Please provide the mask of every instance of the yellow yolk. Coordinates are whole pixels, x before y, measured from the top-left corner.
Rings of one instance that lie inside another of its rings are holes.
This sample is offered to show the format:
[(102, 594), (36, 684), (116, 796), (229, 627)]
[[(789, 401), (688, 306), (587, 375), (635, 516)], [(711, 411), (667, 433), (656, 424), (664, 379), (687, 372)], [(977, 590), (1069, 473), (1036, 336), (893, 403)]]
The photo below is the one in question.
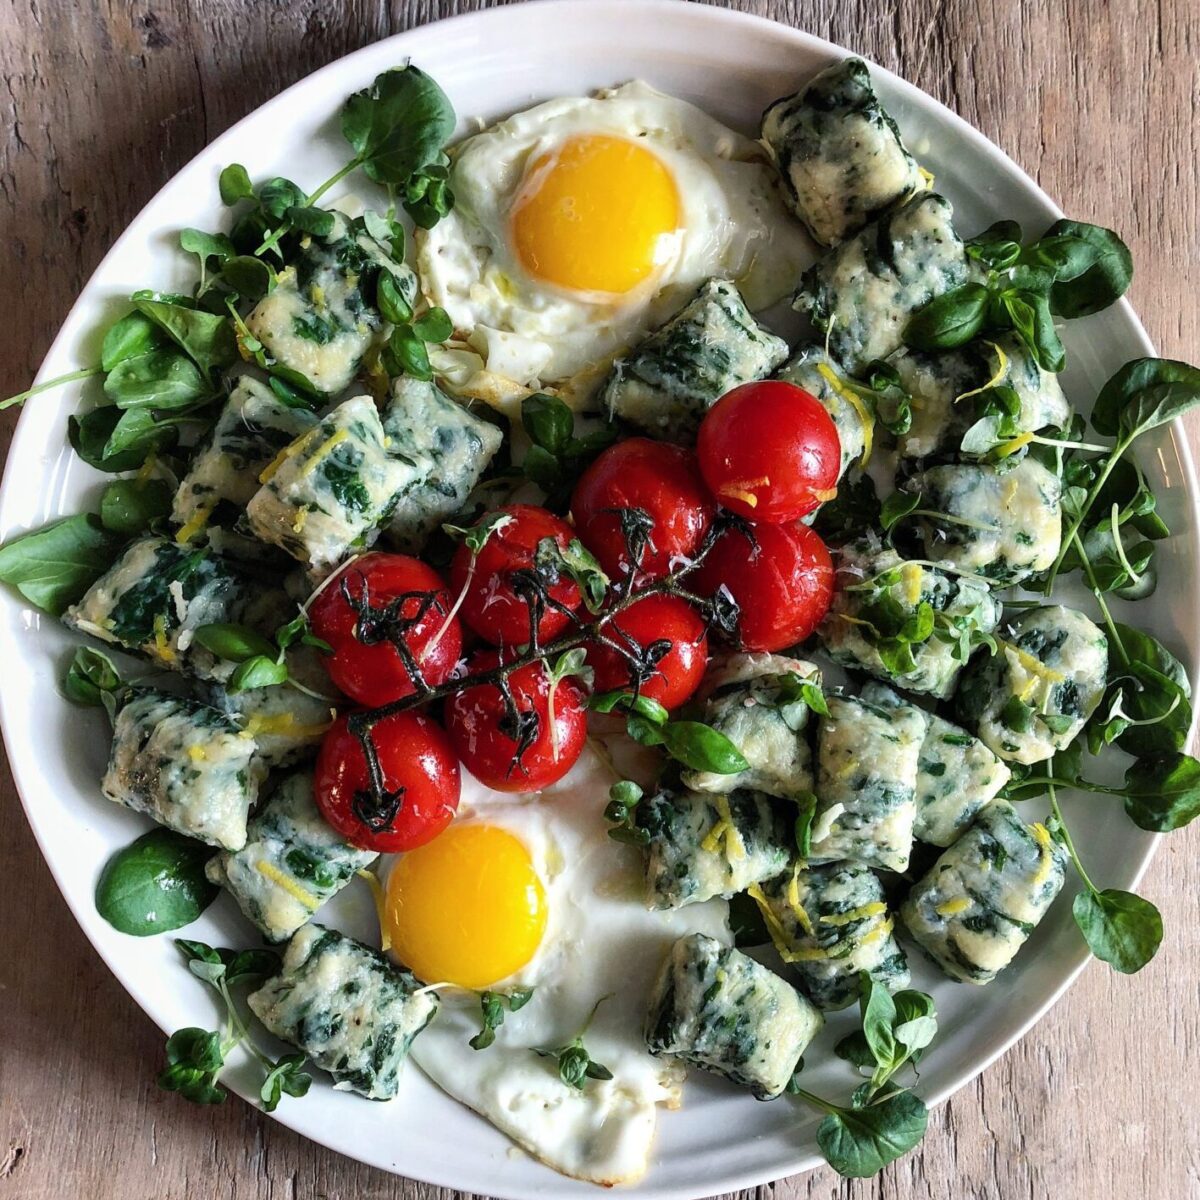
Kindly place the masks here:
[(517, 257), (529, 273), (556, 285), (578, 291), (621, 294), (631, 290), (655, 273), (672, 251), (672, 236), (680, 226), (679, 197), (671, 172), (655, 154), (634, 141), (602, 134), (573, 137), (553, 152), (541, 155), (530, 166), (512, 212), (512, 237)]
[(489, 986), (516, 972), (533, 958), (543, 935), (547, 916), (545, 894), (526, 848), (517, 838), (499, 827), (484, 825), (453, 825), (431, 842), (402, 856), (388, 878), (385, 914), (386, 928), (394, 954), (420, 978), (429, 983), (450, 982), (472, 990)]

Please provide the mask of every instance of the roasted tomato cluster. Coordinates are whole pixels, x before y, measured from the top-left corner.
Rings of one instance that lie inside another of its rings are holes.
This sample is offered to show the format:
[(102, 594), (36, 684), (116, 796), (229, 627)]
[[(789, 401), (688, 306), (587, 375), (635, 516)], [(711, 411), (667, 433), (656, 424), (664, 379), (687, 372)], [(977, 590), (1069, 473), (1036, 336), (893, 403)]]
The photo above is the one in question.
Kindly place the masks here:
[[(737, 387), (713, 405), (702, 424), (696, 451), (639, 437), (621, 441), (602, 453), (578, 479), (567, 520), (535, 505), (515, 504), (484, 515), (455, 553), (446, 579), (419, 558), (376, 552), (356, 558), (329, 581), (309, 611), (313, 632), (330, 646), (327, 667), (332, 681), (356, 703), (376, 712), (340, 718), (326, 736), (317, 765), (316, 796), (329, 823), (353, 843), (383, 852), (406, 851), (431, 840), (451, 821), (459, 801), (461, 763), (480, 783), (500, 791), (536, 792), (558, 781), (573, 767), (586, 741), (588, 693), (580, 673), (586, 662), (594, 692), (629, 691), (674, 710), (695, 695), (707, 667), (710, 624), (746, 650), (777, 651), (806, 639), (824, 617), (833, 594), (833, 568), (824, 542), (801, 520), (835, 493), (841, 451), (834, 423), (813, 396), (787, 383), (768, 381)], [(560, 567), (579, 558), (579, 547), (600, 564), (610, 589), (587, 608), (578, 573)], [(441, 723), (411, 704), (426, 692), (443, 701)]]

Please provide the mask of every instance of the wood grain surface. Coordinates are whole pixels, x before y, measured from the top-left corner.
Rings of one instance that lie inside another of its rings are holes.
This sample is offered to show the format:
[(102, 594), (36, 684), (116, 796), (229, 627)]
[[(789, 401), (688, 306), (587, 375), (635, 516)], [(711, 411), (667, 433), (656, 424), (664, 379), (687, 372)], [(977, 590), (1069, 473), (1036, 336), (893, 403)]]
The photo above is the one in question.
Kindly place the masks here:
[[(67, 310), (104, 252), (151, 195), (186, 161), (232, 122), (317, 66), (381, 37), (439, 17), (487, 6), (476, 0), (0, 0), (0, 397), (26, 387)], [(746, 0), (733, 4), (829, 38), (883, 63), (950, 106), (1012, 155), (1071, 214), (1121, 229), (1133, 250), (1138, 272), (1130, 296), (1163, 355), (1200, 358), (1197, 62), (1200, 57), (1200, 3), (1184, 0)], [(439, 1191), (387, 1175), (308, 1143), (236, 1099), (217, 1109), (194, 1109), (154, 1089), (162, 1037), (107, 972), (70, 917), (37, 850), (5, 770), (0, 793), (0, 1200), (126, 1200), (441, 1199)], [(1168, 938), (1156, 961), (1132, 979), (1093, 964), (1068, 996), (1026, 1040), (934, 1114), (922, 1148), (871, 1182), (847, 1183), (825, 1169), (759, 1190), (779, 1200), (818, 1197), (1008, 1200), (1049, 1197), (1168, 1200), (1200, 1196), (1200, 1112), (1195, 1097), (1200, 1035), (1197, 917), (1199, 828), (1167, 840), (1142, 889), (1163, 910)], [(6, 444), (17, 414), (5, 413), (0, 431)]]

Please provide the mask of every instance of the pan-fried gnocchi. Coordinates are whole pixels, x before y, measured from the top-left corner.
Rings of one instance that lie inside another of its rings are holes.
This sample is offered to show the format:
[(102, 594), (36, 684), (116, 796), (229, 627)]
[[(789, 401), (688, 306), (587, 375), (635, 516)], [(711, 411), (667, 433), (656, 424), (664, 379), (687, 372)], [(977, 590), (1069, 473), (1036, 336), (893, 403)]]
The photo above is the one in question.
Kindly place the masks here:
[(986, 985), (1011, 962), (1060, 891), (1064, 883), (1066, 854), (1042, 824), (1026, 825), (1009, 803), (998, 800), (984, 807), (969, 830), (941, 855), (932, 868), (913, 888), (899, 911), (907, 931), (927, 954), (951, 979)]
[(820, 346), (814, 344), (801, 347), (777, 373), (778, 378), (802, 388), (817, 399), (829, 414), (837, 430), (841, 453), (841, 476), (854, 464), (864, 462), (869, 456), (875, 422), (875, 417), (868, 403), (858, 395), (849, 381), (842, 377), (836, 365)]

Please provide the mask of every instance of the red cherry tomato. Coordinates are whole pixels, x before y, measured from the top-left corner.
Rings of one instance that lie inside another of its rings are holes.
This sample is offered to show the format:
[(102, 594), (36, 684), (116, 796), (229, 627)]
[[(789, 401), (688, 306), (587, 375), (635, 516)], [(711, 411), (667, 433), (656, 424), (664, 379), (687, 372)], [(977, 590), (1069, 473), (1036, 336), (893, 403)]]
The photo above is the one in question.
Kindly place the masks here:
[[(456, 591), (466, 590), (461, 612), (462, 618), (479, 636), (496, 645), (521, 645), (529, 642), (530, 627), (529, 608), (526, 599), (514, 590), (512, 579), (514, 572), (532, 567), (539, 542), (552, 537), (564, 551), (576, 534), (566, 522), (541, 507), (519, 504), (497, 510), (514, 519), (493, 532), (475, 559), (473, 571), (471, 550), (464, 544), (459, 547), (451, 564), (451, 582)], [(572, 612), (583, 602), (577, 585), (565, 577), (548, 589), (552, 599)], [(548, 641), (565, 628), (570, 617), (548, 607), (538, 624), (539, 640)]]
[(401, 636), (425, 682), (433, 687), (448, 680), (462, 653), (462, 630), (457, 618), (448, 617), (452, 601), (443, 579), (432, 568), (414, 557), (372, 552), (347, 565), (327, 585), (310, 608), (312, 631), (334, 649), (324, 662), (331, 679), (345, 693), (363, 705), (380, 706), (413, 693), (416, 689), (401, 655), (388, 636), (387, 622), (380, 619), (395, 601), (394, 618), (416, 620)]
[(748, 522), (755, 539), (752, 544), (738, 529), (729, 529), (721, 535), (696, 573), (697, 590), (713, 595), (723, 583), (740, 606), (739, 633), (742, 647), (756, 651), (778, 651), (806, 639), (823, 619), (833, 597), (834, 573), (828, 549), (817, 534), (799, 522), (785, 525)]
[(834, 495), (840, 470), (841, 450), (837, 429), (827, 411), (811, 394), (788, 382), (769, 380), (741, 385), (728, 392), (706, 413), (699, 431), (697, 451), (702, 477), (719, 501), (734, 512), (757, 521), (785, 524), (809, 513)]
[[(671, 647), (654, 664), (653, 673), (641, 683), (640, 693), (673, 710), (695, 693), (704, 675), (708, 651), (706, 628), (702, 619), (690, 604), (676, 596), (650, 595), (634, 603), (607, 623), (605, 631), (610, 639), (635, 649), (662, 648), (662, 643), (669, 642)], [(595, 671), (595, 690), (600, 692), (632, 688), (632, 667), (616, 650), (602, 644), (593, 644), (588, 651), (588, 661)]]
[[(535, 663), (511, 673), (507, 681), (519, 713), (518, 723), (529, 722), (532, 736), (518, 758), (517, 732), (509, 715), (500, 688), (494, 684), (480, 684), (458, 693), (447, 702), (446, 718), (449, 735), (464, 765), (484, 786), (506, 792), (537, 792), (562, 778), (574, 764), (584, 748), (587, 730), (587, 696), (577, 680), (567, 676), (553, 690), (553, 724), (550, 715), (550, 676), (542, 663)], [(472, 659), (471, 672), (493, 668), (500, 659), (495, 652), (484, 653)]]
[(368, 766), (360, 741), (348, 730), (348, 717), (340, 717), (324, 736), (315, 771), (314, 788), (317, 805), (328, 824), (346, 840), (359, 847), (384, 853), (406, 852), (431, 841), (452, 821), (459, 802), (461, 780), (459, 763), (446, 732), (431, 719), (419, 713), (403, 712), (381, 720), (371, 732), (386, 790), (401, 793), (395, 813), (371, 813)]
[(615, 580), (628, 572), (629, 563), (617, 508), (642, 508), (653, 521), (649, 544), (641, 558), (641, 576), (653, 580), (669, 574), (672, 560), (694, 555), (715, 514), (715, 507), (702, 482), (694, 454), (688, 449), (644, 438), (631, 438), (608, 449), (589, 466), (580, 479), (572, 497), (572, 512), (581, 541), (593, 552), (606, 572)]

